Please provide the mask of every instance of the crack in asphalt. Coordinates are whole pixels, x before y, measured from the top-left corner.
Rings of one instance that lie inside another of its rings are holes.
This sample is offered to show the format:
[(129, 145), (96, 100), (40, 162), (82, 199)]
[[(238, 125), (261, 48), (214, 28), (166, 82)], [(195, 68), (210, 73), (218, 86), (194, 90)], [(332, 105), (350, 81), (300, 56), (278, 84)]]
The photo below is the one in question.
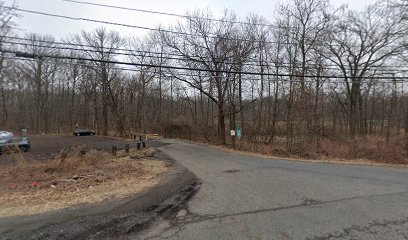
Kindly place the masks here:
[[(300, 196), (302, 198), (302, 202), (300, 204), (271, 208), (254, 210), (250, 211), (245, 211), (236, 213), (224, 214), (200, 214), (191, 212), (189, 209), (185, 209), (187, 212), (186, 216), (180, 218), (176, 218), (170, 221), (170, 226), (166, 228), (158, 234), (151, 236), (145, 239), (153, 239), (157, 238), (164, 239), (169, 239), (176, 236), (184, 229), (189, 225), (206, 221), (217, 220), (221, 223), (222, 219), (229, 217), (233, 217), (247, 215), (256, 214), (268, 212), (275, 212), (283, 210), (305, 207), (323, 205), (323, 204), (332, 203), (351, 200), (385, 196), (392, 195), (408, 194), (408, 191), (404, 191), (402, 192), (389, 193), (379, 194), (375, 194), (363, 196), (358, 196), (347, 198), (338, 199), (326, 201), (320, 201), (313, 199), (307, 198)], [(173, 229), (177, 229), (174, 233), (168, 236), (163, 236), (164, 233), (168, 232)], [(313, 238), (309, 240), (317, 240), (328, 239), (323, 237), (319, 238)], [(357, 225), (349, 229), (352, 230), (359, 229)], [(373, 222), (374, 226), (375, 224), (379, 225), (379, 222)], [(398, 221), (390, 221), (390, 224), (394, 222), (398, 223)], [(344, 229), (345, 233), (350, 230)]]
[[(374, 228), (387, 228), (391, 231), (395, 231), (390, 227), (399, 227), (404, 225), (408, 225), (408, 218), (403, 219), (395, 220), (391, 220), (373, 221), (366, 225), (353, 225), (350, 227), (345, 228), (339, 231), (332, 233), (328, 233), (324, 235), (320, 236), (316, 236), (309, 238), (305, 238), (308, 240), (324, 240), (333, 239), (331, 240), (338, 239), (350, 239), (348, 238), (354, 239), (356, 234), (362, 233), (379, 234)], [(408, 231), (404, 233), (397, 230), (397, 232), (407, 240), (408, 240)]]
[[(229, 180), (234, 179), (238, 176), (256, 177), (256, 173), (268, 168), (273, 174), (274, 170), (288, 174), (301, 174), (305, 176), (316, 175), (324, 181), (327, 177), (333, 180), (345, 181), (347, 183), (361, 182), (362, 186), (369, 184), (379, 185), (385, 189), (379, 193), (363, 193), (330, 200), (318, 200), (299, 195), (295, 191), (295, 203), (291, 205), (278, 204), (270, 208), (242, 211), (238, 208), (238, 212), (228, 213), (200, 214), (199, 210), (195, 213), (187, 210), (188, 214), (171, 219), (155, 232), (151, 232), (148, 239), (166, 239), (181, 238), (195, 229), (199, 230), (200, 226), (207, 226), (207, 232), (224, 224), (245, 224), (246, 217), (255, 219), (267, 216), (279, 216), (279, 211), (293, 212), (302, 211), (319, 211), (338, 205), (345, 206), (350, 203), (361, 203), (365, 201), (373, 203), (386, 203), (391, 198), (398, 198), (400, 202), (408, 200), (408, 187), (405, 181), (407, 179), (403, 172), (381, 171), (374, 169), (359, 174), (360, 166), (340, 166), (340, 173), (337, 165), (332, 167), (318, 166), (323, 163), (303, 163), (289, 165), (272, 161), (263, 164), (257, 157), (242, 159), (238, 157), (219, 154), (215, 151), (211, 153), (196, 146), (189, 146), (188, 151), (184, 148), (176, 145), (175, 149), (168, 148), (171, 154), (174, 150), (174, 155), (187, 159), (186, 165), (189, 165), (187, 160), (193, 157), (207, 157), (206, 169), (202, 167), (195, 170), (206, 180), (209, 176)], [(387, 228), (383, 232), (381, 228), (388, 227), (397, 228), (397, 233), (404, 237), (400, 239), (408, 240), (408, 219), (398, 220), (393, 220), (394, 217), (380, 217), (365, 220), (361, 225), (335, 227), (340, 230), (330, 233), (320, 232), (309, 235), (309, 240), (334, 239), (332, 240), (355, 239), (355, 235), (373, 234), (373, 236), (393, 233)], [(386, 186), (399, 187), (393, 191), (388, 190)], [(184, 151), (181, 155), (177, 155), (177, 150)], [(382, 239), (396, 239), (395, 236)], [(287, 210), (301, 208), (301, 210)], [(221, 159), (223, 164), (218, 164)], [(214, 168), (216, 162), (218, 167)], [(204, 151), (208, 154), (201, 154)], [(289, 234), (284, 237), (289, 238)]]

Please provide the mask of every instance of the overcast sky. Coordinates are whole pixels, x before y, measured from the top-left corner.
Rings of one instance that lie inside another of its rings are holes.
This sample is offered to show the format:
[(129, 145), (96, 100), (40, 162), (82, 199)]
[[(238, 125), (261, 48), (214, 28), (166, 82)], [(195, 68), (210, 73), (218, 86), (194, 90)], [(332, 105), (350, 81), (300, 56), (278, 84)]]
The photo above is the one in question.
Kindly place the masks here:
[[(262, 15), (268, 19), (273, 19), (279, 1), (263, 0), (236, 1), (230, 0), (179, 0), (175, 1), (165, 0), (147, 0), (142, 1), (136, 0), (85, 0), (91, 2), (142, 9), (180, 14), (184, 14), (189, 11), (199, 8), (209, 8), (213, 13), (215, 18), (221, 16), (225, 8), (234, 11), (242, 20), (250, 13), (256, 13)], [(166, 25), (177, 21), (177, 17), (172, 17), (160, 15), (128, 11), (72, 3), (59, 0), (17, 0), (18, 6), (23, 9), (40, 11), (45, 12), (76, 17), (80, 17), (141, 26), (154, 28), (160, 24)], [(84, 30), (88, 31), (102, 25), (93, 23), (54, 18), (54, 17), (41, 16), (29, 13), (22, 13), (21, 18), (16, 21), (22, 32), (34, 32), (53, 35), (58, 39), (66, 37)], [(376, 0), (331, 0), (332, 4), (337, 7), (343, 4), (348, 4), (350, 9), (360, 10)], [(123, 27), (105, 26), (110, 29), (114, 29), (118, 31), (123, 35), (143, 35), (149, 31), (143, 30), (137, 30)], [(13, 0), (6, 0), (6, 3), (11, 4)], [(282, 4), (286, 0), (280, 0)]]

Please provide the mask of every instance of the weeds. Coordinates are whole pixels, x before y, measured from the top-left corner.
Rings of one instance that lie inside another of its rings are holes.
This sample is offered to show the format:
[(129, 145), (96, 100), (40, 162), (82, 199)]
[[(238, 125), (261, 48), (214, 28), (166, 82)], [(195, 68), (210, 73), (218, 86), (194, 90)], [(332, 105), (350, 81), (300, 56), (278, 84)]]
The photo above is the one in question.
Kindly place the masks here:
[(168, 164), (154, 158), (154, 150), (150, 149), (139, 151), (132, 148), (129, 154), (119, 151), (117, 157), (100, 150), (92, 150), (83, 154), (81, 147), (67, 151), (61, 151), (54, 160), (43, 162), (36, 162), (30, 163), (22, 162), (15, 166), (1, 169), (0, 174), (2, 181), (0, 188), (0, 216), (9, 216), (17, 214), (30, 214), (43, 212), (56, 209), (64, 208), (77, 203), (91, 203), (114, 197), (122, 198), (156, 184), (167, 168)]
[[(408, 165), (408, 139), (398, 137), (390, 138), (387, 143), (382, 137), (376, 136), (369, 136), (352, 139), (345, 136), (341, 136), (320, 138), (318, 143), (312, 140), (297, 141), (288, 147), (286, 137), (277, 137), (273, 144), (268, 144), (263, 141), (247, 141), (245, 140), (237, 141), (236, 148), (238, 150), (268, 155), (286, 158), (296, 158), (316, 160), (330, 160), (365, 161), (377, 163)], [(205, 139), (196, 139), (197, 141), (206, 142)], [(228, 147), (232, 147), (231, 143)]]

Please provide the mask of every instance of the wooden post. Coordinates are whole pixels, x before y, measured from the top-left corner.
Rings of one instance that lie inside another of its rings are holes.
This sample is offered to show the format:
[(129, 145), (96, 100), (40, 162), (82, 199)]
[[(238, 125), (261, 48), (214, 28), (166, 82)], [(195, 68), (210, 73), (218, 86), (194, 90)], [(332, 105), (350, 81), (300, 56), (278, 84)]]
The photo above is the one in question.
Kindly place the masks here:
[(129, 144), (126, 144), (125, 147), (125, 151), (128, 155), (129, 154), (130, 148)]
[(139, 142), (137, 142), (137, 150), (140, 150), (141, 148), (141, 143)]
[(143, 140), (142, 144), (143, 148), (146, 148), (146, 144)]
[(117, 152), (117, 147), (116, 146), (112, 146), (112, 155), (116, 156)]
[[(87, 153), (86, 152), (85, 150), (81, 150), (80, 153), (81, 157), (85, 157), (83, 156)], [(67, 154), (65, 152), (64, 157), (65, 160)]]
[(62, 152), (60, 155), (60, 159), (66, 159), (67, 157), (67, 153), (66, 152)]

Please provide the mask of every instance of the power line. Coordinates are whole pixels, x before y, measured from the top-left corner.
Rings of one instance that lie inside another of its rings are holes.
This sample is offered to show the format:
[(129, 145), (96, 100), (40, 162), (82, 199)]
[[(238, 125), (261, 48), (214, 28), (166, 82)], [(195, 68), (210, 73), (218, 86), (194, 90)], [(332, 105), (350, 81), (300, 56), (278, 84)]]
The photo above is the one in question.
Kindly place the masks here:
[[(78, 17), (72, 17), (64, 15), (54, 14), (37, 11), (22, 9), (20, 8), (3, 6), (3, 8), (8, 9), (29, 13), (41, 15), (66, 19), (78, 21), (84, 21), (104, 24), (124, 27), (131, 28), (141, 29), (145, 30), (161, 32), (170, 33), (178, 35), (191, 36), (200, 38), (203, 37), (202, 35), (175, 31), (166, 29), (146, 27), (127, 24), (122, 23), (118, 23), (100, 20)], [(296, 45), (298, 43), (291, 42), (287, 42), (265, 41), (253, 39), (236, 38), (222, 37), (217, 36), (213, 34), (208, 34), (207, 37), (215, 39), (221, 39), (238, 41), (251, 42), (256, 42), (273, 44)], [(384, 48), (394, 47), (396, 46), (384, 46)], [(343, 47), (343, 45), (336, 44), (335, 46)], [(351, 46), (354, 47), (360, 47), (358, 46)]]
[[(49, 46), (33, 45), (35, 44), (29, 43), (23, 43), (8, 41), (1, 41), (4, 43), (12, 44), (22, 46), (30, 46), (37, 47), (45, 49), (70, 50), (80, 52), (87, 52), (100, 53), (100, 51), (91, 49), (83, 50), (85, 49), (67, 47)], [(169, 60), (183, 60), (181, 61), (190, 60), (187, 58), (178, 58), (163, 56), (152, 56), (133, 53), (122, 53), (116, 52), (118, 53), (111, 53), (114, 55), (126, 56), (131, 57), (138, 57), (153, 58)], [(275, 64), (271, 65), (263, 64), (242, 64), (243, 66), (264, 67), (272, 67), (285, 68), (289, 68), (288, 65), (279, 65)], [(408, 72), (408, 70), (401, 70), (401, 69), (398, 71), (394, 70), (384, 69), (380, 71), (382, 72), (380, 73), (403, 73)], [(326, 67), (321, 67), (319, 66), (320, 69), (331, 70), (339, 70), (338, 68)], [(303, 68), (300, 66), (291, 66), (291, 68)], [(238, 63), (234, 63), (226, 62), (226, 64), (240, 64)]]
[[(3, 8), (29, 13), (58, 18), (66, 19), (78, 21), (83, 21), (110, 25), (123, 27), (139, 29), (151, 31), (162, 32), (178, 35), (190, 36), (200, 38), (204, 37), (202, 35), (176, 31), (158, 28), (154, 28), (134, 25), (106, 21), (93, 19), (78, 17), (74, 17), (63, 15), (49, 13), (19, 8), (13, 7), (9, 7), (3, 6)], [(237, 41), (252, 42), (256, 42), (274, 44), (295, 45), (298, 43), (288, 42), (265, 41), (253, 39), (234, 38), (226, 37), (220, 37), (213, 34), (207, 34), (208, 38), (217, 39), (221, 39)]]
[[(192, 60), (180, 54), (175, 54), (163, 52), (157, 52), (137, 50), (118, 48), (117, 51), (131, 52), (129, 53), (125, 53), (117, 52), (113, 54), (117, 55), (130, 56), (152, 58), (171, 60), (182, 60), (180, 61)], [(71, 50), (85, 52), (94, 52), (98, 54), (99, 50), (68, 47), (46, 46), (36, 45), (32, 42), (33, 43), (21, 43), (17, 42), (3, 41), (5, 43), (13, 44), (17, 45), (34, 46), (42, 48), (56, 49), (63, 50)], [(262, 64), (258, 61), (245, 61), (249, 63), (229, 62), (219, 62), (217, 63), (236, 64), (240, 64), (243, 66), (268, 67), (288, 68), (289, 64), (282, 63), (278, 64)], [(32, 39), (16, 37), (0, 36), (5, 38), (12, 39), (27, 41), (32, 41), (59, 45), (70, 46), (78, 46), (90, 48), (94, 46), (86, 45), (69, 43), (65, 43), (53, 41), (47, 41), (36, 39), (34, 40)], [(376, 70), (380, 68), (399, 68), (399, 71), (388, 69), (382, 69), (381, 72), (400, 73), (408, 72), (408, 69), (401, 70), (400, 68), (407, 67), (407, 65), (396, 65), (390, 66), (382, 65), (380, 66), (375, 66), (368, 68), (369, 70), (374, 69)], [(338, 66), (332, 64), (330, 65), (321, 66), (314, 64), (308, 64), (307, 68), (308, 67), (314, 66), (317, 68), (329, 70), (339, 70)], [(292, 68), (303, 68), (300, 66), (289, 66)], [(158, 56), (144, 55), (145, 54), (154, 54)], [(200, 56), (191, 56), (194, 57), (198, 57), (203, 58)], [(178, 56), (176, 57), (168, 57), (170, 56)], [(255, 64), (248, 64), (253, 63)]]
[[(251, 78), (245, 77), (241, 79), (242, 82), (255, 81), (260, 82), (258, 81), (269, 82), (280, 82), (285, 83), (283, 82), (302, 83), (300, 82), (309, 83), (317, 83), (316, 81), (308, 80), (300, 81), (302, 80), (290, 80), (281, 78), (273, 79), (274, 80), (269, 79)], [(203, 75), (182, 73), (176, 72), (178, 73), (171, 72), (171, 74), (165, 72), (162, 73), (163, 80), (167, 80), (170, 78), (179, 76), (190, 77), (200, 77), (204, 79), (203, 83), (205, 83), (205, 78), (209, 78), (211, 76)], [(110, 67), (110, 69), (123, 71), (134, 72), (142, 72), (147, 73), (154, 74), (158, 74), (158, 72), (154, 72), (150, 70), (144, 70), (142, 71), (137, 69), (118, 67)], [(67, 65), (71, 66), (73, 65), (80, 66), (88, 68), (96, 69), (99, 67), (92, 65), (88, 65), (76, 62), (74, 64), (66, 62), (59, 62), (59, 64)], [(31, 58), (21, 57), (3, 57), (4, 59), (28, 61), (35, 62), (36, 60)], [(344, 82), (337, 81), (333, 82), (329, 80), (324, 80), (319, 83), (321, 84), (343, 84)], [(379, 83), (385, 84), (385, 83), (389, 84), (402, 83), (406, 82), (403, 80), (395, 80), (393, 81), (382, 81)], [(51, 63), (56, 63), (49, 60), (44, 62)], [(157, 79), (157, 75), (153, 77)], [(237, 81), (237, 79), (234, 80)]]
[[(23, 38), (19, 37), (1, 36), (0, 37), (1, 38), (6, 38), (19, 40), (28, 41), (32, 41), (44, 43), (61, 45), (70, 46), (91, 48), (95, 48), (95, 46), (83, 44), (72, 43), (66, 42), (50, 41), (38, 39)], [(133, 52), (137, 52), (153, 54), (159, 55), (164, 53), (163, 52), (159, 52), (140, 50), (133, 49), (119, 48), (114, 49), (118, 51)], [(174, 56), (178, 56), (183, 57), (183, 55), (179, 54), (170, 53), (166, 53), (167, 55)], [(107, 47), (99, 46), (97, 47), (102, 50), (108, 49)], [(84, 51), (86, 49), (80, 49)]]
[[(68, 48), (63, 48), (51, 46), (35, 46), (37, 47), (49, 49), (69, 50), (82, 51), (84, 51), (80, 49)], [(408, 72), (408, 70), (401, 70), (398, 72), (391, 70), (380, 70), (382, 71), (378, 73), (379, 75), (383, 74), (390, 74), (403, 73)], [(20, 43), (15, 43), (16, 45), (33, 46), (32, 44)], [(126, 56), (144, 56), (142, 57), (150, 58), (150, 56), (138, 55), (126, 54)], [(96, 50), (86, 50), (86, 52), (99, 52)], [(174, 59), (179, 60), (181, 59), (173, 58), (169, 58), (163, 57), (163, 59)], [(287, 68), (289, 67), (281, 66), (272, 66), (275, 67), (283, 68)], [(339, 69), (329, 68), (324, 68), (323, 69), (333, 70), (337, 70)], [(2, 42), (12, 44), (15, 42), (11, 42), (4, 41)], [(119, 53), (117, 54), (113, 54), (116, 55), (124, 55), (124, 53)], [(121, 69), (124, 70), (130, 70), (128, 69)], [(161, 66), (159, 65), (158, 65), (159, 67)], [(256, 65), (251, 65), (254, 66)]]
[[(133, 63), (117, 61), (107, 60), (98, 60), (80, 57), (61, 56), (47, 55), (37, 55), (29, 53), (16, 51), (6, 50), (2, 50), (5, 52), (14, 54), (18, 57), (33, 58), (44, 58), (65, 59), (86, 61), (103, 63), (133, 66), (151, 67), (158, 68), (170, 69), (175, 70), (181, 70), (194, 71), (214, 73), (237, 74), (249, 75), (264, 76), (284, 77), (295, 78), (315, 78), (338, 79), (344, 79), (344, 76), (326, 75), (308, 75), (286, 74), (264, 73), (259, 73), (244, 71), (235, 71), (215, 70), (187, 67), (182, 67), (163, 65), (152, 64), (138, 63)], [(406, 80), (406, 77), (375, 77), (364, 77), (374, 80)]]
[[(8, 9), (29, 13), (41, 15), (46, 16), (66, 19), (78, 21), (84, 21), (104, 24), (123, 27), (139, 29), (151, 31), (162, 32), (169, 33), (177, 35), (191, 36), (199, 38), (203, 37), (202, 35), (190, 33), (182, 32), (159, 28), (155, 28), (140, 26), (121, 23), (118, 23), (100, 20), (86, 18), (78, 17), (74, 17), (63, 15), (49, 13), (31, 10), (24, 9), (15, 7), (11, 7), (3, 6), (3, 8)], [(248, 42), (254, 42), (274, 44), (292, 45), (296, 45), (299, 43), (291, 42), (281, 42), (275, 41), (257, 40), (252, 38), (248, 39), (241, 38), (219, 37), (212, 33), (207, 35), (208, 38), (219, 39)], [(331, 46), (345, 47), (343, 45), (335, 44)], [(384, 48), (390, 48), (396, 46), (384, 46)], [(317, 46), (324, 46), (322, 45), (318, 45), (314, 44)], [(354, 47), (361, 47), (359, 46), (351, 46)]]
[(253, 23), (238, 21), (232, 21), (205, 17), (193, 16), (179, 14), (164, 12), (156, 11), (141, 9), (126, 7), (112, 5), (96, 3), (88, 2), (84, 1), (68, 0), (62, 0), (62, 1), (80, 4), (87, 5), (103, 7), (108, 8), (124, 10), (131, 11), (141, 12), (145, 13), (162, 15), (189, 19), (198, 19), (211, 21), (218, 22), (232, 23), (236, 24), (249, 25), (253, 25), (269, 27), (275, 27), (273, 28), (280, 27), (271, 24)]
[(128, 24), (111, 22), (86, 18), (78, 17), (74, 17), (63, 15), (56, 14), (37, 11), (24, 9), (15, 7), (11, 7), (3, 6), (3, 8), (29, 13), (47, 16), (52, 17), (60, 18), (78, 21), (85, 21), (89, 22), (100, 23), (110, 25), (125, 27), (130, 28), (134, 28), (152, 31), (159, 31), (177, 34), (187, 35), (182, 33), (174, 31), (162, 29), (151, 28), (142, 26), (132, 25)]
[[(271, 28), (290, 29), (295, 27), (288, 26), (284, 26), (284, 27), (277, 25), (258, 23), (254, 23), (238, 21), (233, 21), (220, 19), (201, 17), (197, 16), (193, 16), (178, 14), (163, 12), (148, 10), (133, 8), (119, 6), (113, 5), (94, 3), (85, 1), (73, 0), (61, 0), (63, 1), (80, 4), (96, 6), (108, 8), (124, 10), (142, 12), (146, 13), (164, 15), (182, 18), (185, 18), (189, 20), (192, 19), (199, 19), (212, 21), (219, 22), (231, 23), (244, 25), (257, 26), (265, 26)], [(280, 42), (276, 42), (266, 41), (268, 43), (278, 43)], [(280, 43), (283, 44), (297, 44), (295, 43)], [(387, 47), (396, 47), (394, 46), (384, 46)], [(341, 46), (339, 45), (333, 45), (336, 46)]]
[[(112, 22), (100, 20), (86, 18), (78, 17), (73, 17), (64, 15), (42, 12), (38, 11), (30, 10), (14, 7), (8, 7), (4, 6), (3, 8), (10, 9), (22, 12), (30, 13), (35, 14), (46, 16), (59, 18), (72, 20), (79, 21), (85, 21), (89, 22), (98, 23), (122, 27), (139, 29), (153, 31), (169, 33), (179, 35), (191, 36), (196, 37), (202, 37), (201, 35), (189, 33), (174, 31), (166, 29), (155, 28), (133, 25), (129, 24)], [(233, 38), (222, 38), (228, 40), (243, 41), (247, 41), (262, 42), (259, 40), (247, 39)], [(219, 37), (212, 35), (207, 36), (215, 39)], [(261, 41), (267, 43), (266, 41)], [(269, 43), (273, 43), (274, 42), (269, 42)]]
[[(156, 72), (149, 70), (141, 70), (132, 68), (114, 67), (110, 67), (110, 69), (123, 71), (134, 72), (140, 72), (154, 74), (158, 74), (157, 70)], [(169, 76), (167, 72), (162, 72), (162, 75), (164, 78), (169, 77), (173, 77), (173, 74), (175, 75), (189, 77), (198, 77), (207, 78), (210, 76), (206, 75), (191, 74), (183, 73), (174, 73), (170, 75)], [(98, 67), (94, 65), (89, 65), (77, 62), (75, 63), (63, 62), (59, 62), (59, 64), (73, 66), (71, 65), (80, 66), (87, 68), (97, 69)], [(16, 60), (14, 59), (25, 61), (36, 62), (36, 60), (31, 58), (17, 57), (3, 57), (1, 58), (12, 60)], [(246, 77), (242, 80), (245, 81), (259, 81), (262, 79), (258, 78), (250, 78)], [(49, 60), (45, 60), (44, 62), (51, 63), (56, 63), (54, 62)], [(275, 80), (278, 81), (282, 81), (280, 80)]]

